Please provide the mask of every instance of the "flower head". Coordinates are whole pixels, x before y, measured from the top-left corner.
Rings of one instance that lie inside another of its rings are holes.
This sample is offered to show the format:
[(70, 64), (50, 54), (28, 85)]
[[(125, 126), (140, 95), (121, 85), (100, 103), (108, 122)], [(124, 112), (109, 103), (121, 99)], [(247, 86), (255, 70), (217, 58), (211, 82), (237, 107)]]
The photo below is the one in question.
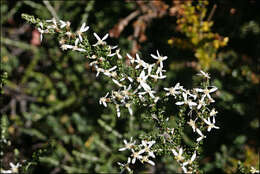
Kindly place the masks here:
[(139, 158), (139, 160), (143, 158), (144, 157), (140, 154), (142, 154), (146, 151), (145, 150), (141, 150), (136, 152), (132, 149), (131, 148), (132, 154), (131, 156), (133, 157), (132, 162), (132, 164), (134, 164), (137, 158), (138, 160)]
[(182, 93), (184, 101), (177, 102), (174, 104), (179, 105), (184, 105), (184, 104), (189, 106), (190, 110), (193, 106), (196, 106), (198, 104), (189, 99), (187, 93), (185, 92)]
[(125, 145), (125, 147), (119, 149), (119, 151), (124, 151), (128, 149), (130, 150), (133, 149), (134, 146), (136, 142), (135, 140), (134, 142), (132, 137), (131, 137), (129, 142), (126, 141), (128, 140), (123, 140), (123, 141)]
[(106, 108), (107, 106), (106, 102), (107, 102), (110, 100), (106, 97), (109, 95), (109, 91), (105, 96), (100, 98), (99, 103), (99, 104), (103, 104)]
[(12, 169), (6, 170), (1, 169), (1, 173), (18, 173), (19, 171), (19, 167), (21, 167), (21, 165), (22, 164), (18, 163), (16, 165), (11, 162), (9, 164), (11, 168)]
[(197, 74), (200, 76), (202, 76), (207, 79), (210, 79), (210, 75), (207, 73), (201, 70), (200, 73)]
[(199, 139), (198, 137), (196, 141), (198, 142), (207, 137), (205, 136), (204, 136), (200, 130), (201, 129), (196, 128), (196, 132), (200, 135)]
[(154, 59), (158, 60), (158, 62), (160, 65), (160, 67), (163, 67), (163, 61), (167, 59), (167, 56), (162, 56), (160, 55), (158, 49), (157, 52), (157, 56), (156, 56), (152, 54), (151, 55)]
[(92, 46), (105, 45), (106, 43), (107, 42), (103, 41), (107, 39), (109, 35), (107, 34), (101, 39), (95, 32), (94, 35), (97, 40), (97, 42)]
[(82, 38), (82, 33), (87, 31), (89, 28), (90, 27), (85, 25), (87, 24), (84, 22), (81, 27), (80, 30), (77, 31), (77, 34), (79, 38), (79, 39), (81, 43), (83, 39)]
[(172, 149), (172, 151), (174, 155), (176, 160), (179, 161), (181, 161), (185, 158), (181, 155), (183, 154), (183, 150), (184, 149), (180, 148), (178, 153), (177, 154), (176, 150)]
[(202, 97), (203, 100), (207, 95), (207, 98), (211, 101), (209, 102), (214, 102), (214, 99), (211, 98), (210, 93), (214, 92), (218, 89), (215, 87), (214, 87), (210, 89), (206, 88), (204, 89), (196, 88), (195, 91), (202, 93), (204, 93)]
[(166, 93), (166, 96), (172, 95), (173, 96), (176, 98), (176, 95), (180, 94), (182, 92), (178, 91), (184, 88), (181, 86), (180, 87), (180, 83), (177, 83), (174, 87), (168, 88), (164, 88), (164, 90), (168, 91), (170, 91)]
[(219, 127), (215, 126), (215, 119), (214, 115), (213, 118), (212, 123), (209, 116), (207, 120), (205, 119), (202, 120), (208, 125), (208, 129), (207, 130), (208, 132), (211, 131), (212, 128), (219, 129)]

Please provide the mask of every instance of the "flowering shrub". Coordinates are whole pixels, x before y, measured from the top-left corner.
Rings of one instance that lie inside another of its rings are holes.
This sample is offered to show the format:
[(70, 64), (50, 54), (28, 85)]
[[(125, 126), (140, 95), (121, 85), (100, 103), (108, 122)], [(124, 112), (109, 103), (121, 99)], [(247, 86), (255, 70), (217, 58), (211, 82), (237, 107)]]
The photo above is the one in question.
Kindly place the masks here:
[[(151, 54), (151, 57), (157, 61), (151, 64), (141, 59), (139, 54), (132, 56), (128, 54), (125, 56), (121, 55), (119, 47), (107, 44), (105, 40), (108, 38), (108, 34), (101, 38), (97, 33), (93, 34), (97, 42), (91, 45), (87, 35), (89, 28), (84, 22), (79, 30), (75, 32), (71, 31), (69, 21), (65, 21), (53, 19), (49, 20), (44, 20), (36, 19), (32, 16), (24, 14), (21, 16), (27, 21), (35, 25), (41, 34), (40, 38), (42, 39), (44, 34), (55, 34), (59, 41), (61, 49), (65, 51), (69, 50), (79, 52), (87, 58), (90, 66), (94, 67), (96, 72), (96, 77), (102, 74), (111, 80), (115, 85), (112, 91), (107, 92), (105, 96), (100, 98), (99, 103), (105, 107), (108, 105), (114, 105), (116, 109), (117, 117), (130, 117), (134, 116), (134, 110), (139, 108), (150, 115), (143, 120), (153, 124), (154, 130), (148, 130), (137, 138), (128, 140), (124, 139), (124, 146), (118, 150), (123, 151), (127, 150), (130, 152), (127, 163), (117, 162), (121, 167), (126, 169), (132, 173), (131, 167), (137, 160), (143, 163), (148, 163), (151, 165), (155, 165), (154, 159), (158, 156), (165, 154), (172, 154), (184, 172), (187, 173), (195, 172), (199, 169), (196, 161), (197, 157), (201, 152), (201, 147), (203, 140), (207, 137), (206, 134), (214, 128), (219, 129), (215, 124), (215, 118), (218, 112), (210, 105), (216, 101), (210, 95), (218, 89), (214, 86), (210, 85), (210, 78), (209, 74), (202, 71), (198, 74), (201, 86), (191, 89), (186, 89), (178, 83), (171, 87), (160, 89), (156, 86), (157, 81), (166, 78), (163, 62), (167, 59), (167, 56), (162, 56), (157, 49), (156, 54)], [(166, 107), (169, 103), (171, 108), (175, 107), (177, 114), (173, 111), (171, 115), (165, 114)], [(193, 142), (188, 145), (183, 138), (183, 134), (190, 134), (189, 139)], [(128, 110), (129, 115), (122, 115), (120, 110)], [(191, 127), (185, 130), (186, 125)], [(189, 129), (193, 131), (189, 132)]]
[[(1, 14), (2, 18), (0, 87), (1, 139), (1, 173), (116, 173), (121, 168), (123, 173), (134, 171), (138, 173), (177, 173), (193, 170), (197, 173), (259, 173), (259, 142), (258, 133), (259, 121), (257, 113), (259, 113), (259, 68), (258, 51), (259, 19), (255, 2), (171, 1), (76, 1), (40, 1), (34, 2), (29, 0), (13, 2), (5, 1), (1, 2)], [(39, 20), (42, 24), (33, 27), (21, 20), (21, 13), (28, 13), (42, 19), (56, 18), (47, 21)], [(85, 40), (89, 41), (91, 56), (87, 56)], [(111, 45), (107, 53), (103, 53), (108, 44), (121, 46), (116, 48)], [(208, 107), (208, 116), (201, 114), (203, 108)], [(211, 110), (221, 116), (209, 116)], [(203, 88), (208, 79), (211, 86)], [(202, 98), (210, 104), (203, 105)], [(57, 33), (55, 25), (62, 31)], [(211, 72), (210, 80), (208, 74), (203, 71)], [(64, 30), (69, 33), (62, 36)], [(191, 78), (197, 71), (201, 72)], [(44, 33), (52, 30), (52, 34)], [(74, 21), (70, 24), (65, 20)], [(91, 25), (90, 29), (84, 22)], [(59, 43), (63, 37), (64, 43)], [(196, 99), (191, 95), (197, 95)], [(210, 134), (214, 130), (214, 135)]]

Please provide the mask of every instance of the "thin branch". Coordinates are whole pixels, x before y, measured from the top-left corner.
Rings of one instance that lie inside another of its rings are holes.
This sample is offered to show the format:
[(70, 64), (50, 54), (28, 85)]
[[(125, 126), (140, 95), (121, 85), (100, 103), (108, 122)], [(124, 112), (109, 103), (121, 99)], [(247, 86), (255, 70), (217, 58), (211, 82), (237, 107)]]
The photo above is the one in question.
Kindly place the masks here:
[(111, 29), (109, 33), (110, 33), (110, 37), (113, 37), (118, 38), (120, 34), (123, 30), (128, 24), (129, 22), (141, 13), (139, 10), (137, 10), (133, 12), (125, 18), (123, 19)]
[(59, 20), (59, 18), (56, 12), (55, 11), (55, 10), (51, 5), (49, 2), (50, 1), (43, 1), (43, 3), (44, 3), (46, 7), (52, 15), (56, 20)]
[(217, 6), (218, 5), (214, 4), (213, 8), (212, 8), (210, 13), (207, 19), (207, 21), (210, 21), (214, 14), (217, 7)]

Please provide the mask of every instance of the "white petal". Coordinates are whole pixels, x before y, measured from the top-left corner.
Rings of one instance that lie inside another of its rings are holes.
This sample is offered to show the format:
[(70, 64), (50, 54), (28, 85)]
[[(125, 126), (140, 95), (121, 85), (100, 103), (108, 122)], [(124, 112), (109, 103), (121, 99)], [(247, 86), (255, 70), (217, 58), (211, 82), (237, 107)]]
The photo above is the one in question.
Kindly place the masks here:
[(174, 155), (174, 156), (178, 156), (178, 154), (173, 148), (172, 151)]
[(147, 162), (152, 165), (154, 166), (155, 164), (153, 161), (149, 160)]
[(183, 105), (185, 103), (183, 102), (177, 102), (174, 104), (179, 105)]
[(98, 41), (101, 40), (99, 36), (95, 33), (94, 34), (95, 37)]
[(109, 34), (107, 33), (102, 39), (102, 41), (106, 40), (108, 38)]
[(154, 59), (158, 60), (158, 59), (155, 55), (151, 54), (151, 57), (155, 58)]
[(214, 87), (208, 91), (210, 91), (210, 93), (211, 93), (216, 91), (217, 89), (218, 88)]

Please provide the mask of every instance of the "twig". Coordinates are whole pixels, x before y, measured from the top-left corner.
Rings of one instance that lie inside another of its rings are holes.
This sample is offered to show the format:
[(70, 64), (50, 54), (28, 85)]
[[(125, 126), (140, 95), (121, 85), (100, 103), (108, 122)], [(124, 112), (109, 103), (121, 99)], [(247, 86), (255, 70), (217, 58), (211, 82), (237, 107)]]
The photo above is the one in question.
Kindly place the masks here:
[(36, 51), (37, 49), (38, 48), (32, 45), (30, 45), (26, 43), (19, 41), (13, 40), (3, 37), (1, 37), (1, 42), (4, 44), (13, 46), (21, 48), (21, 49), (30, 50)]
[(139, 10), (137, 10), (133, 12), (125, 18), (123, 19), (111, 29), (109, 33), (110, 33), (110, 37), (113, 37), (118, 38), (120, 34), (123, 30), (128, 24), (129, 22), (141, 13)]
[(51, 5), (49, 2), (50, 1), (43, 1), (43, 2), (49, 11), (56, 20), (59, 20), (59, 18), (56, 12), (55, 11), (55, 10)]
[(210, 21), (214, 14), (217, 7), (217, 6), (218, 5), (214, 4), (213, 8), (212, 8), (210, 13), (207, 19), (207, 21)]
[(16, 99), (12, 98), (11, 102), (10, 103), (11, 111), (11, 115), (16, 115)]

